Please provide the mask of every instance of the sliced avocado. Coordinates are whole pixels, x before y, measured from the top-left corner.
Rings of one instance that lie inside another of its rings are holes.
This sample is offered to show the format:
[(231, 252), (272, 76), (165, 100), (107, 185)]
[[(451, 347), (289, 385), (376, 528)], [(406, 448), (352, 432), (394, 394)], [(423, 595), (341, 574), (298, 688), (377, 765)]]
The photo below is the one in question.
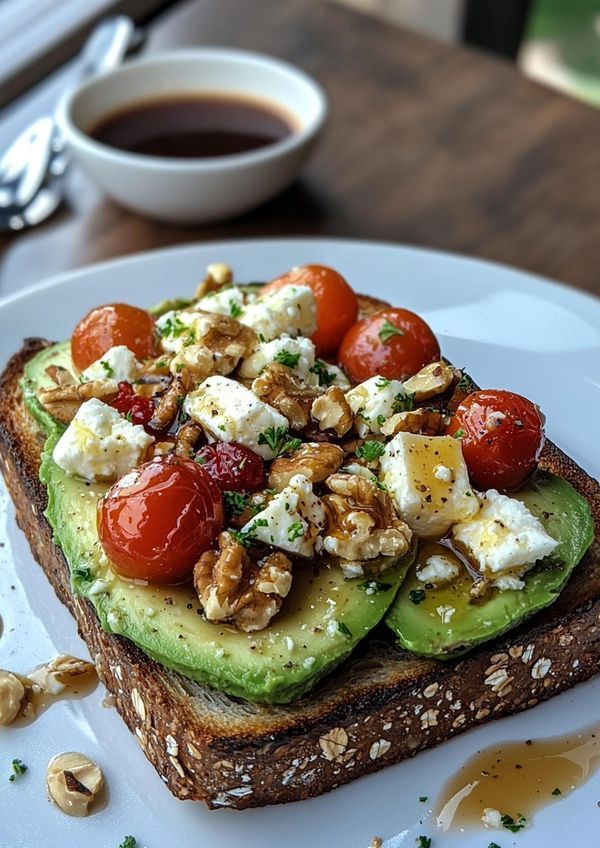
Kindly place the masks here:
[(321, 677), (342, 661), (382, 618), (393, 599), (413, 558), (412, 552), (397, 561), (380, 576), (382, 562), (374, 560), (365, 577), (346, 580), (338, 566), (323, 559), (295, 568), (292, 590), (278, 616), (266, 630), (245, 634), (229, 626), (210, 623), (203, 619), (196, 594), (190, 586), (139, 585), (114, 575), (102, 550), (96, 532), (96, 503), (107, 487), (101, 484), (90, 485), (67, 475), (52, 461), (52, 450), (62, 431), (42, 409), (34, 395), (35, 387), (45, 380), (45, 369), (51, 360), (64, 365), (65, 346), (55, 347), (55, 359), (49, 351), (44, 351), (28, 364), (24, 385), (30, 408), (43, 427), (49, 430), (39, 476), (49, 492), (46, 516), (70, 566), (73, 590), (92, 601), (104, 630), (127, 637), (152, 658), (190, 678), (247, 700), (268, 703), (286, 703), (304, 694)]
[[(385, 620), (405, 649), (421, 655), (443, 658), (458, 655), (515, 627), (525, 619), (553, 602), (557, 597), (572, 571), (593, 541), (594, 525), (588, 503), (566, 480), (544, 471), (538, 471), (525, 488), (515, 494), (542, 523), (545, 529), (559, 543), (554, 552), (524, 577), (526, 587), (521, 590), (492, 591), (481, 601), (470, 601), (469, 591), (473, 580), (463, 567), (458, 578), (451, 585), (426, 590), (416, 577), (416, 564), (411, 570)], [(449, 550), (438, 543), (422, 543), (416, 562), (436, 553), (449, 554)]]

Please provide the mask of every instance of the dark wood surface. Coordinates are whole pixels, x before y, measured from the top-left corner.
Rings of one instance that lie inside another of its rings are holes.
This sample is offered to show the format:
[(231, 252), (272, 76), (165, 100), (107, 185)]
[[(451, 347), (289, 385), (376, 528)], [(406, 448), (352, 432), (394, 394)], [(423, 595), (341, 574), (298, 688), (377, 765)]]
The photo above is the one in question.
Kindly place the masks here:
[[(513, 65), (480, 53), (438, 43), (325, 0), (192, 0), (179, 4), (152, 25), (148, 50), (202, 44), (239, 46), (278, 55), (304, 68), (321, 82), (330, 98), (331, 118), (324, 138), (299, 180), (275, 201), (236, 220), (212, 226), (182, 229), (142, 219), (117, 208), (76, 172), (70, 176), (70, 206), (41, 228), (20, 235), (0, 237), (0, 295), (55, 273), (101, 259), (188, 241), (243, 237), (316, 234), (387, 240), (455, 251), (508, 263), (600, 294), (600, 113), (524, 79)], [(13, 110), (18, 117), (37, 103), (32, 95)]]

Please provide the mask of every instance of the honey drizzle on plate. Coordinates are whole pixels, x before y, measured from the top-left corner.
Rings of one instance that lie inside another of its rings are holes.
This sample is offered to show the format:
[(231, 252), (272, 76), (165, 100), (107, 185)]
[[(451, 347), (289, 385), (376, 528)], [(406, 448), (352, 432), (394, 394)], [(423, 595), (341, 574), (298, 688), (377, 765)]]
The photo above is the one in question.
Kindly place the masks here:
[(438, 826), (443, 832), (481, 824), (485, 808), (492, 808), (516, 820), (522, 815), (529, 821), (534, 812), (567, 795), (584, 782), (600, 767), (600, 725), (596, 724), (564, 736), (503, 743), (480, 751), (466, 762), (446, 784), (434, 809)]

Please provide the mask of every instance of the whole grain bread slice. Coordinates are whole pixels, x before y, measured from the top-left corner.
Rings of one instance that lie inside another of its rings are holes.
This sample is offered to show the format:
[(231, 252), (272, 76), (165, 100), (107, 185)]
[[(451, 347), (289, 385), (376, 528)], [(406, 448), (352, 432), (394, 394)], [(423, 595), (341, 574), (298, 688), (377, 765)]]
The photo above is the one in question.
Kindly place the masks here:
[[(43, 438), (25, 408), (19, 383), (26, 361), (49, 343), (30, 338), (11, 360), (0, 378), (0, 460), (5, 480), (14, 501), (18, 523), (61, 601), (69, 608), (123, 719), (172, 793), (183, 799), (202, 800), (212, 807), (242, 808), (292, 801), (315, 796), (430, 747), (489, 720), (524, 710), (596, 674), (600, 669), (600, 546), (598, 537), (554, 605), (498, 641), (480, 647), (463, 659), (442, 662), (422, 659), (396, 648), (385, 628), (370, 636), (353, 656), (300, 701), (284, 706), (265, 706), (247, 703), (193, 682), (153, 662), (126, 639), (103, 632), (89, 602), (71, 593), (68, 567), (44, 517), (47, 493), (37, 477)], [(541, 465), (569, 480), (590, 503), (596, 523), (600, 527), (600, 489), (597, 482), (553, 444), (546, 444)]]

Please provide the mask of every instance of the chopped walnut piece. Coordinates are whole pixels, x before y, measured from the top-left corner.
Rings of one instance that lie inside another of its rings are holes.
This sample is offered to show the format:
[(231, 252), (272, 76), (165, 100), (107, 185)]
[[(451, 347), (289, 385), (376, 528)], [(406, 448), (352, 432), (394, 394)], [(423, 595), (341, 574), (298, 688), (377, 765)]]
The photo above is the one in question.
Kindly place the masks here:
[(248, 551), (242, 544), (238, 543), (227, 530), (219, 535), (219, 551), (207, 551), (201, 557), (194, 570), (194, 584), (208, 621), (228, 621), (244, 632), (263, 630), (279, 610), (284, 599), (290, 591), (292, 579), (292, 563), (282, 552), (276, 552), (257, 562), (252, 560)]
[(351, 429), (353, 421), (353, 414), (342, 389), (336, 386), (332, 386), (312, 403), (311, 416), (318, 423), (320, 431), (332, 429), (340, 437), (344, 436)]
[(184, 348), (174, 356), (170, 363), (170, 372), (174, 375), (181, 374), (184, 370), (188, 372), (193, 379), (194, 384), (199, 384), (207, 377), (215, 373), (215, 358), (213, 353), (209, 348), (202, 345), (191, 345)]
[(202, 435), (202, 430), (200, 426), (193, 422), (189, 422), (181, 427), (177, 433), (175, 447), (175, 454), (186, 457), (192, 457), (194, 452), (195, 447)]
[(325, 481), (332, 494), (325, 495), (322, 499), (326, 514), (326, 526), (323, 543), (324, 550), (331, 554), (357, 563), (380, 556), (398, 557), (406, 553), (413, 535), (409, 527), (397, 517), (391, 498), (387, 492), (378, 488), (375, 483), (363, 477), (352, 474), (336, 473)]
[(381, 433), (386, 436), (393, 436), (400, 432), (405, 432), (417, 434), (433, 436), (441, 434), (444, 428), (444, 417), (441, 411), (432, 409), (420, 408), (414, 410), (397, 413), (391, 416), (381, 427)]
[(57, 386), (63, 386), (76, 385), (77, 381), (68, 369), (51, 363), (46, 369), (46, 373)]
[(454, 371), (449, 365), (442, 361), (438, 361), (429, 364), (424, 367), (416, 374), (404, 382), (403, 386), (406, 392), (414, 393), (414, 401), (420, 402), (431, 398), (440, 394), (450, 387), (454, 379)]
[(306, 385), (294, 375), (290, 369), (279, 363), (272, 363), (252, 382), (252, 390), (255, 394), (286, 417), (292, 430), (300, 430), (307, 426), (310, 419), (310, 410), (313, 399), (319, 396), (322, 392), (319, 388)]
[(170, 386), (161, 397), (152, 417), (149, 422), (149, 426), (154, 429), (159, 430), (164, 429), (172, 424), (176, 417), (180, 406), (188, 391), (190, 384), (190, 377), (185, 371), (174, 378)]
[(118, 396), (118, 384), (113, 380), (94, 380), (83, 383), (69, 384), (47, 389), (39, 389), (38, 398), (46, 410), (55, 418), (66, 424), (70, 423), (83, 402), (92, 398), (96, 398), (108, 404)]
[(195, 299), (199, 300), (211, 292), (216, 291), (233, 280), (233, 271), (231, 267), (225, 263), (211, 263), (206, 270), (206, 276), (197, 287), (195, 294)]
[(196, 324), (197, 344), (210, 352), (213, 360), (211, 374), (227, 375), (232, 372), (242, 358), (248, 355), (258, 343), (258, 338), (253, 329), (230, 317), (225, 315), (196, 310), (195, 314), (200, 317)]
[(283, 456), (275, 459), (272, 463), (268, 482), (270, 487), (280, 491), (289, 484), (291, 478), (297, 474), (302, 474), (313, 483), (322, 482), (341, 467), (344, 456), (343, 450), (337, 445), (326, 443), (304, 443), (289, 456)]

